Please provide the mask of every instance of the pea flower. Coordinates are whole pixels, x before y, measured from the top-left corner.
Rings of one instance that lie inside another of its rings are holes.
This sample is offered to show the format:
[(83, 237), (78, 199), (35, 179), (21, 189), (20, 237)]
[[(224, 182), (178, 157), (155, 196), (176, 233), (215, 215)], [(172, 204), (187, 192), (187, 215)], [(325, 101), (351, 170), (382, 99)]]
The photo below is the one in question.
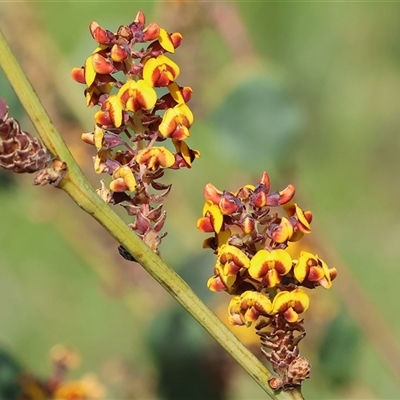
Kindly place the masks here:
[[(82, 141), (95, 147), (94, 168), (97, 173), (106, 173), (112, 177), (108, 185), (102, 180), (98, 193), (105, 202), (122, 205), (135, 220), (130, 226), (157, 254), (161, 239), (166, 235), (159, 232), (163, 223), (158, 211), (161, 203), (167, 196), (171, 187), (160, 182), (165, 169), (191, 168), (194, 160), (200, 157), (200, 152), (189, 147), (185, 142), (190, 136), (190, 129), (194, 120), (193, 113), (187, 104), (190, 100), (193, 92), (189, 86), (180, 86), (177, 81), (180, 74), (180, 66), (165, 54), (173, 54), (182, 42), (182, 35), (177, 32), (169, 32), (154, 22), (147, 24), (144, 12), (138, 12), (135, 19), (127, 25), (121, 25), (116, 32), (102, 28), (96, 21), (92, 22), (89, 27), (90, 33), (96, 44), (94, 50), (89, 54), (81, 67), (73, 68), (70, 76), (77, 82), (85, 86), (84, 92), (87, 107), (99, 107), (94, 116), (95, 130), (82, 135)], [(119, 248), (119, 253), (129, 260), (133, 259), (124, 249)], [(156, 146), (156, 142), (168, 141), (172, 141), (172, 146)], [(160, 194), (154, 194), (151, 190), (160, 191)]]
[(205, 199), (202, 217), (198, 219), (197, 226), (200, 231), (214, 235), (203, 241), (203, 247), (212, 249), (217, 257), (213, 275), (207, 282), (208, 288), (215, 292), (224, 291), (232, 296), (228, 307), (229, 323), (236, 326), (250, 326), (256, 322), (255, 328), (261, 340), (262, 352), (271, 364), (278, 376), (271, 378), (269, 384), (275, 390), (289, 390), (299, 385), (310, 376), (310, 363), (300, 355), (298, 344), (306, 336), (302, 317), (310, 305), (310, 298), (303, 288), (314, 289), (321, 286), (329, 290), (337, 273), (336, 268), (331, 268), (318, 256), (303, 250), (296, 260), (287, 251), (292, 242), (298, 241), (311, 231), (312, 213), (301, 208), (294, 200), (295, 190), (294, 185), (288, 185), (283, 190), (270, 192), (270, 178), (265, 171), (256, 185), (246, 184), (234, 192), (217, 189), (211, 182), (205, 186), (203, 192)]

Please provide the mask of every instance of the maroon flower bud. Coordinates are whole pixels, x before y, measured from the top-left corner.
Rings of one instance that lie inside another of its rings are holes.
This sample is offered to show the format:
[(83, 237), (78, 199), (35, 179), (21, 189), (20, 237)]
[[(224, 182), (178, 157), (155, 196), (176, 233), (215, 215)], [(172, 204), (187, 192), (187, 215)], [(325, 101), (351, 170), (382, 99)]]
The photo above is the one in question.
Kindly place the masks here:
[(142, 212), (140, 212), (137, 214), (136, 225), (135, 223), (136, 229), (136, 230), (143, 234), (150, 228), (150, 224), (151, 224), (150, 220), (145, 216), (144, 216)]
[(84, 68), (73, 68), (71, 72), (71, 75), (72, 79), (79, 83), (84, 84), (86, 84), (84, 73)]
[(278, 202), (279, 205), (283, 205), (289, 202), (294, 197), (295, 193), (295, 188), (293, 185), (289, 184), (285, 189), (280, 192), (279, 191), (280, 197), (280, 198)]
[(237, 198), (244, 202), (248, 201), (252, 194), (253, 194), (253, 191), (250, 187), (244, 186), (240, 188), (239, 189), (236, 194)]
[(227, 191), (223, 191), (221, 198), (218, 205), (223, 215), (230, 215), (235, 213), (238, 212), (241, 207), (241, 203), (239, 199), (238, 199), (231, 193)]
[(136, 16), (134, 22), (137, 24), (141, 25), (143, 28), (145, 25), (146, 20), (145, 18), (145, 14), (141, 11), (139, 11)]
[(190, 101), (193, 92), (192, 88), (188, 87), (183, 87), (182, 90), (182, 95), (185, 102), (186, 103)]
[(245, 234), (249, 234), (254, 230), (255, 226), (255, 221), (253, 217), (249, 214), (245, 214), (241, 219), (239, 223), (239, 224), (241, 228)]
[(179, 32), (175, 32), (170, 35), (170, 37), (172, 42), (175, 49), (179, 47), (182, 41), (182, 36)]
[(267, 205), (267, 195), (268, 191), (266, 189), (265, 185), (261, 184), (258, 184), (251, 196), (250, 197), (250, 202), (254, 207), (261, 208)]
[(157, 23), (152, 22), (145, 28), (143, 32), (144, 34), (143, 40), (146, 41), (150, 41), (155, 40), (158, 36), (160, 32), (160, 29)]
[(109, 44), (115, 37), (113, 33), (100, 27), (98, 23), (94, 21), (89, 25), (90, 32), (93, 38), (97, 43), (102, 44)]
[(213, 184), (209, 183), (204, 187), (203, 193), (206, 200), (211, 200), (213, 204), (219, 204), (222, 194), (222, 192), (217, 189)]
[(92, 61), (93, 67), (96, 73), (103, 74), (108, 74), (114, 71), (114, 67), (110, 60), (109, 60), (98, 53), (97, 53), (93, 55)]
[(270, 180), (269, 176), (267, 172), (263, 172), (263, 174), (261, 178), (260, 179), (259, 183), (265, 186), (265, 189), (268, 194), (270, 187)]
[(111, 49), (110, 55), (113, 61), (118, 62), (124, 61), (124, 60), (128, 58), (130, 54), (128, 46), (124, 44), (114, 44), (112, 48)]

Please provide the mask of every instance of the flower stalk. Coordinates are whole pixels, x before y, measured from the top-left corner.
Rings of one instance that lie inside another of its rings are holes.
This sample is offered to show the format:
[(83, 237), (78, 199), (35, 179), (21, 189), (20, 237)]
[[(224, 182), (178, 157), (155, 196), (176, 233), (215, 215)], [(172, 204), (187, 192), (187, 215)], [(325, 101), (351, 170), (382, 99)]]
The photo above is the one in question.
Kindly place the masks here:
[(98, 221), (146, 270), (163, 287), (195, 318), (265, 391), (272, 399), (303, 399), (299, 388), (285, 392), (274, 392), (268, 384), (270, 373), (258, 359), (247, 350), (244, 346), (201, 301), (184, 281), (151, 249), (140, 239), (94, 190), (83, 174), (57, 130), (54, 126), (31, 85), (14, 56), (0, 30), (0, 65), (15, 91), (39, 135), (44, 145), (54, 158), (61, 160), (66, 164), (66, 170), (61, 180), (56, 186), (64, 191), (86, 212)]

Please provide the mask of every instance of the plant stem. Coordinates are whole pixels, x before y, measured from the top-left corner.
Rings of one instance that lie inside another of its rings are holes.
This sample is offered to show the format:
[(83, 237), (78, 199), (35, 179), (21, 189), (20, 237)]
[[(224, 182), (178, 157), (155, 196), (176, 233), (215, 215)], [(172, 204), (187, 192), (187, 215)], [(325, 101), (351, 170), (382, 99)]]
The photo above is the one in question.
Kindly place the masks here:
[(169, 292), (217, 341), (243, 368), (264, 390), (273, 399), (303, 399), (300, 389), (286, 392), (274, 393), (267, 382), (271, 374), (265, 367), (229, 330), (215, 315), (196, 295), (186, 283), (152, 251), (149, 247), (140, 240), (117, 214), (97, 195), (77, 164), (66, 145), (54, 126), (31, 85), (14, 56), (0, 30), (0, 65), (15, 91), (42, 140), (44, 144), (51, 153), (66, 163), (68, 168), (66, 175), (58, 186), (66, 192), (82, 209), (93, 217), (121, 244), (133, 255), (148, 273)]

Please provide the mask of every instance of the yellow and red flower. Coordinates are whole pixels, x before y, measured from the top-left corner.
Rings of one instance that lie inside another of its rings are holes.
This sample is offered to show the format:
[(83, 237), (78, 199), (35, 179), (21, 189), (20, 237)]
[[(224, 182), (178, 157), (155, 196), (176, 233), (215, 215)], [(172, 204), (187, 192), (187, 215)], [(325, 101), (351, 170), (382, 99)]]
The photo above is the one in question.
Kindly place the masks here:
[(81, 380), (63, 382), (56, 390), (53, 398), (59, 400), (99, 400), (104, 399), (106, 395), (106, 391), (104, 386), (100, 383), (97, 377), (93, 374), (87, 374)]
[(182, 159), (187, 168), (191, 168), (192, 164), (195, 159), (200, 157), (200, 153), (198, 150), (190, 149), (187, 144), (183, 141), (182, 140), (172, 139), (173, 144), (176, 150), (178, 156), (182, 157)]
[(159, 129), (160, 134), (165, 138), (172, 138), (178, 140), (183, 140), (190, 136), (189, 130), (193, 123), (194, 118), (192, 112), (188, 106), (184, 104), (179, 104), (172, 108), (168, 108), (164, 114)]
[(294, 234), (294, 230), (293, 226), (290, 221), (286, 218), (282, 217), (280, 222), (279, 225), (275, 226), (271, 233), (271, 238), (277, 243), (284, 243), (290, 240)]
[(114, 180), (110, 184), (110, 189), (116, 192), (134, 191), (137, 187), (137, 183), (132, 171), (128, 166), (121, 166), (115, 170), (112, 176)]
[(275, 296), (273, 300), (271, 314), (282, 314), (287, 322), (293, 323), (297, 321), (299, 317), (299, 315), (307, 310), (309, 306), (309, 297), (302, 289), (296, 289), (292, 291), (284, 291), (280, 292)]
[(235, 296), (232, 298), (228, 307), (228, 311), (230, 315), (229, 319), (229, 323), (233, 325), (246, 325), (248, 328), (253, 322), (257, 321), (260, 316), (266, 316), (270, 315), (273, 309), (272, 303), (265, 293), (251, 291), (246, 291), (239, 296)]
[(237, 277), (241, 270), (249, 268), (250, 262), (249, 258), (239, 249), (237, 247), (223, 243), (218, 249), (218, 254), (216, 263), (214, 270), (215, 275), (208, 280), (208, 286), (210, 290), (215, 291), (230, 290), (235, 282)]
[(210, 200), (207, 200), (203, 208), (203, 217), (197, 220), (197, 228), (203, 232), (207, 233), (212, 232), (219, 233), (223, 225), (223, 215), (219, 207)]
[(332, 280), (336, 277), (337, 273), (336, 268), (329, 268), (325, 262), (316, 255), (314, 255), (306, 251), (302, 251), (298, 260), (294, 268), (294, 275), (297, 280), (307, 286), (316, 287), (314, 286), (319, 285), (327, 289), (329, 289), (332, 285)]
[(135, 112), (142, 109), (147, 110), (153, 108), (157, 100), (157, 95), (154, 89), (149, 83), (142, 79), (138, 80), (139, 81), (131, 80), (127, 82), (119, 89), (118, 96), (125, 110)]
[(157, 39), (161, 46), (163, 48), (167, 51), (174, 54), (175, 50), (174, 44), (171, 38), (171, 36), (165, 29), (161, 28), (160, 27)]
[[(192, 88), (188, 87), (180, 87), (176, 82), (172, 82), (172, 83), (168, 85), (169, 94), (170, 94), (172, 98), (177, 104), (181, 104), (186, 103), (191, 99), (191, 96), (193, 92)], [(79, 76), (79, 75), (78, 71), (77, 74), (77, 80)]]
[(303, 211), (295, 202), (291, 201), (286, 204), (283, 207), (289, 217), (295, 217), (297, 222), (296, 226), (301, 232), (306, 233), (311, 233), (311, 226), (310, 226), (312, 219), (312, 213), (309, 211)]
[(231, 276), (235, 275), (243, 268), (248, 269), (250, 265), (250, 261), (246, 254), (244, 254), (241, 250), (234, 246), (226, 244), (223, 244), (219, 249), (217, 263), (223, 267), (223, 271), (224, 275)]
[(107, 98), (104, 103), (101, 110), (95, 114), (94, 118), (97, 124), (101, 126), (109, 126), (118, 128), (122, 125), (123, 119), (123, 110), (121, 101), (117, 95), (112, 95)]
[(223, 266), (221, 264), (217, 264), (214, 269), (214, 276), (208, 279), (207, 285), (208, 289), (215, 292), (224, 291), (229, 291), (232, 287), (237, 279), (236, 275), (225, 275), (223, 270)]
[(278, 249), (270, 251), (265, 249), (260, 249), (257, 253), (251, 260), (250, 263), (249, 272), (250, 276), (263, 282), (270, 288), (275, 286), (281, 282), (282, 277), (286, 275), (291, 270), (292, 264), (292, 258), (287, 252), (281, 249)]
[(136, 156), (136, 163), (144, 165), (150, 170), (155, 170), (160, 167), (164, 168), (168, 168), (172, 166), (175, 162), (175, 158), (173, 154), (165, 147), (161, 146), (162, 147), (152, 147), (141, 150)]
[(143, 79), (147, 81), (151, 85), (154, 87), (164, 87), (169, 85), (176, 80), (180, 73), (180, 69), (178, 65), (174, 62), (164, 55), (160, 55), (155, 58), (149, 58), (144, 65), (143, 72)]
[(212, 201), (213, 204), (218, 205), (221, 198), (223, 192), (217, 189), (212, 183), (207, 183), (209, 184), (206, 184), (203, 190), (203, 193), (206, 200), (208, 200)]

